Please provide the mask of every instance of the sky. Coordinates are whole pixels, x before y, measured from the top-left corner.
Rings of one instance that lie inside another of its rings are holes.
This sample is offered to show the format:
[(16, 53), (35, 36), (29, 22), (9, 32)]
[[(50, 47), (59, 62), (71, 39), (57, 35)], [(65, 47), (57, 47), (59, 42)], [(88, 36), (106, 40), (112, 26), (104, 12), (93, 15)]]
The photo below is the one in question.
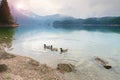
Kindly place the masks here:
[(14, 6), (16, 9), (23, 10), (21, 9), (26, 10), (27, 10), (35, 13), (41, 16), (49, 15), (60, 14), (74, 17), (79, 18), (97, 17), (114, 16), (120, 16), (120, 0), (8, 0), (10, 4)]

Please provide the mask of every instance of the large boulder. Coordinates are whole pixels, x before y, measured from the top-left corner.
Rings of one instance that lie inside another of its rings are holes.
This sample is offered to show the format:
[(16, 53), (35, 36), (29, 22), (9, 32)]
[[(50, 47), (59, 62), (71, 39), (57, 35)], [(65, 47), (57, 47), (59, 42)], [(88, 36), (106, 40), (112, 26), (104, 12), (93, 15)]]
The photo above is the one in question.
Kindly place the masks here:
[(57, 69), (61, 71), (62, 72), (70, 72), (75, 71), (75, 66), (71, 64), (67, 63), (60, 63), (57, 65)]
[(0, 72), (2, 72), (6, 71), (8, 67), (4, 64), (0, 64)]

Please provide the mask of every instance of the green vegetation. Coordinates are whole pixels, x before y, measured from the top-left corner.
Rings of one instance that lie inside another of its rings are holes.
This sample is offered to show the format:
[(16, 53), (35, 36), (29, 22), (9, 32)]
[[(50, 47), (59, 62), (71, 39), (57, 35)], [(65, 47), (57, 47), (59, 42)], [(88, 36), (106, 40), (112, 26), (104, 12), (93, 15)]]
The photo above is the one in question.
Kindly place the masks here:
[(14, 33), (14, 29), (12, 28), (0, 28), (0, 44), (3, 43), (4, 43), (8, 46), (6, 47), (11, 47)]

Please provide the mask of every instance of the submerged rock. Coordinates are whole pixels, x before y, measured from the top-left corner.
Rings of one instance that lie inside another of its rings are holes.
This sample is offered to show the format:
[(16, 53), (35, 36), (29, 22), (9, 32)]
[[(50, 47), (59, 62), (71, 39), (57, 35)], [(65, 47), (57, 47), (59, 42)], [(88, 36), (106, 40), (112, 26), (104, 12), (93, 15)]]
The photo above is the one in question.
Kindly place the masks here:
[(2, 72), (6, 71), (8, 67), (4, 64), (0, 64), (0, 72)]
[(56, 68), (62, 72), (70, 72), (75, 71), (75, 66), (74, 65), (67, 63), (69, 64), (65, 63), (60, 63), (56, 66), (58, 67)]
[(105, 65), (104, 68), (109, 69), (111, 69), (113, 67), (109, 65)]
[(102, 59), (98, 57), (95, 58), (96, 62), (97, 62), (102, 65), (105, 69), (111, 69), (113, 67), (111, 66), (110, 66), (108, 62), (103, 60), (104, 59)]

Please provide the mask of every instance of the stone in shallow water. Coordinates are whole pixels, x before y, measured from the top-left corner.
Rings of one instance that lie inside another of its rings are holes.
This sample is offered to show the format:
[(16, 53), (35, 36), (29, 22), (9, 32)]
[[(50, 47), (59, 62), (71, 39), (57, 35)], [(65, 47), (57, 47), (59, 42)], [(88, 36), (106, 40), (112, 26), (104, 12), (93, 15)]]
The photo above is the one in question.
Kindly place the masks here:
[(105, 61), (102, 59), (98, 57), (96, 57), (95, 60), (99, 63), (106, 69), (111, 69), (113, 67), (109, 65), (107, 61)]
[(56, 66), (58, 67), (56, 68), (62, 72), (70, 72), (75, 71), (75, 66), (74, 65), (67, 63), (69, 64), (65, 63), (60, 63)]
[(8, 67), (4, 64), (0, 64), (0, 72), (2, 72), (6, 71)]
[(103, 68), (110, 69), (113, 67), (108, 65), (107, 66), (103, 66), (105, 67)]

